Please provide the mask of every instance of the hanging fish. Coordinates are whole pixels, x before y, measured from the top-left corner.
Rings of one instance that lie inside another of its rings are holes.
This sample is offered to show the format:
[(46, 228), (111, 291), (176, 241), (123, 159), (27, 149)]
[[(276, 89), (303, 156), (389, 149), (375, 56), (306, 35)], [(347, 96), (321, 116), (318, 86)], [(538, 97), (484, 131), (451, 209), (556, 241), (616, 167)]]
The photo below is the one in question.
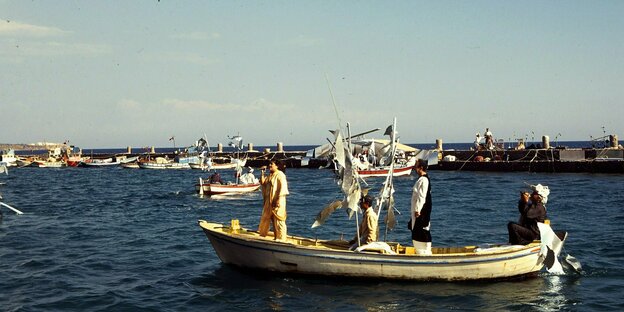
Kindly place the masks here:
[(332, 213), (343, 206), (343, 201), (339, 200), (336, 200), (329, 204), (317, 214), (315, 221), (311, 228), (314, 228), (319, 226), (323, 224)]
[(385, 223), (388, 229), (389, 230), (393, 230), (396, 225), (396, 220), (394, 212), (394, 199), (391, 197), (389, 201), (388, 209), (387, 213), (385, 217)]

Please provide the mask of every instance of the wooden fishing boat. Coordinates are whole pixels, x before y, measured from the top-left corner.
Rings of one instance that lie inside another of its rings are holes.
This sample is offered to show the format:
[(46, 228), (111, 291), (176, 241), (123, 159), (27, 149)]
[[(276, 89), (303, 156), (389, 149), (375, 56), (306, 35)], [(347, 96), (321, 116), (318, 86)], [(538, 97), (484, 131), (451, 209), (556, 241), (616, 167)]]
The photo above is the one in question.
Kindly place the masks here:
[(253, 192), (260, 188), (260, 184), (213, 184), (200, 180), (200, 183), (195, 185), (195, 189), (199, 194), (204, 195), (232, 195)]
[(31, 164), (31, 166), (35, 167), (44, 168), (57, 168), (66, 167), (67, 165), (64, 161), (60, 160), (55, 160), (50, 159), (46, 160), (34, 160)]
[(140, 168), (138, 162), (131, 162), (127, 163), (122, 163), (119, 165), (123, 168), (130, 169), (138, 169)]
[(199, 224), (222, 262), (244, 268), (255, 269), (286, 273), (293, 273), (339, 277), (339, 276), (404, 280), (434, 280), (451, 281), (514, 278), (535, 275), (544, 267), (546, 256), (542, 254), (543, 246), (538, 240), (528, 245), (497, 245), (480, 248), (475, 246), (455, 247), (432, 247), (432, 255), (415, 255), (413, 247), (401, 245), (397, 243), (375, 243), (377, 248), (350, 251), (348, 242), (340, 240), (321, 240), (295, 236), (290, 236), (284, 241), (275, 241), (272, 234), (263, 238), (255, 231), (251, 231), (240, 227), (237, 220), (233, 220), (230, 226), (199, 220)]
[(152, 160), (146, 160), (138, 161), (139, 168), (144, 169), (161, 169), (159, 170), (168, 169), (190, 169), (189, 163), (180, 163), (161, 157), (157, 157)]
[[(386, 177), (388, 174), (390, 169), (389, 165), (385, 167), (381, 167), (362, 170), (357, 170), (359, 176), (363, 178), (372, 177)], [(413, 166), (405, 166), (403, 167), (395, 167), (393, 170), (393, 177), (403, 176), (407, 176), (411, 174)]]
[(246, 166), (247, 158), (242, 159), (234, 158), (230, 158), (229, 162), (221, 163), (211, 162), (207, 164), (202, 162), (198, 163), (188, 163), (192, 169), (213, 170), (234, 169), (238, 166), (242, 167)]
[(89, 157), (75, 156), (68, 156), (65, 160), (66, 164), (70, 167), (77, 167), (81, 165), (81, 164), (89, 159)]
[(115, 166), (120, 164), (120, 162), (118, 161), (114, 161), (113, 158), (108, 158), (104, 159), (88, 159), (82, 162), (80, 166), (91, 167), (100, 167)]
[(170, 162), (166, 163), (148, 162), (139, 162), (138, 164), (139, 168), (144, 169), (190, 169), (190, 167), (188, 163), (184, 163)]
[(31, 166), (34, 158), (33, 157), (29, 157), (27, 158), (18, 158), (16, 161), (17, 166), (20, 167), (24, 167)]

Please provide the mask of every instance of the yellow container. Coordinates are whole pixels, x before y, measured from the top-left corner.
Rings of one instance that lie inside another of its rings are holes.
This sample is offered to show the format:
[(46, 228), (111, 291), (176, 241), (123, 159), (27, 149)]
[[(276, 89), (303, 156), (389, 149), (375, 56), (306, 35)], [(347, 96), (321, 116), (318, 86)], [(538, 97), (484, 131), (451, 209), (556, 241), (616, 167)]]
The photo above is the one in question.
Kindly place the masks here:
[(240, 230), (240, 226), (239, 221), (238, 219), (232, 219), (231, 222), (231, 229), (234, 231)]

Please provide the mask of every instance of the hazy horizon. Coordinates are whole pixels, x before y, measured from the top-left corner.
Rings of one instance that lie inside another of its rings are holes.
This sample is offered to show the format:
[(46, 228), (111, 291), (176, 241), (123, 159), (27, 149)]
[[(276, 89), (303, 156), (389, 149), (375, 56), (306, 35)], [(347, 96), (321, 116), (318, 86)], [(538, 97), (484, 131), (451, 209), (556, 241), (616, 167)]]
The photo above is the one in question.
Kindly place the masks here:
[(489, 1), (400, 1), (386, 2), (364, 1), (317, 2), (289, 1), (120, 1), (90, 2), (0, 0), (0, 103), (2, 118), (1, 142), (68, 141), (73, 145), (97, 148), (117, 145), (144, 146), (166, 146), (173, 135), (178, 145), (188, 145), (206, 134), (209, 141), (227, 143), (227, 137), (238, 134), (258, 146), (323, 144), (330, 130), (351, 123), (353, 132), (387, 127), (396, 116), (401, 142), (470, 142), (488, 126), (497, 139), (511, 140), (548, 135), (551, 140), (581, 141), (611, 134), (624, 135), (621, 120), (624, 110), (624, 1), (509, 2)]

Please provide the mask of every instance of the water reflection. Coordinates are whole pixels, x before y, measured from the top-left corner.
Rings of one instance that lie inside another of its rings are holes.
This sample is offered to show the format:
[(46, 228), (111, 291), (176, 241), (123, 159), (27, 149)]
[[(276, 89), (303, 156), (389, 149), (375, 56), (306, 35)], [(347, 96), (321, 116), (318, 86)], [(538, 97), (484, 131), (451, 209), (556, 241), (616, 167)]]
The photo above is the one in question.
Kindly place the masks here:
[(245, 270), (221, 264), (215, 271), (190, 281), (190, 286), (213, 304), (216, 299), (222, 303), (234, 301), (241, 302), (242, 297), (264, 298), (265, 307), (254, 307), (276, 310), (308, 309), (312, 307), (322, 310), (374, 310), (437, 309), (487, 311), (512, 310), (536, 310), (545, 311), (560, 310), (570, 303), (565, 296), (574, 286), (574, 277), (550, 275), (546, 274), (540, 276), (512, 281), (454, 282), (417, 282), (383, 281), (324, 277), (290, 276)]

